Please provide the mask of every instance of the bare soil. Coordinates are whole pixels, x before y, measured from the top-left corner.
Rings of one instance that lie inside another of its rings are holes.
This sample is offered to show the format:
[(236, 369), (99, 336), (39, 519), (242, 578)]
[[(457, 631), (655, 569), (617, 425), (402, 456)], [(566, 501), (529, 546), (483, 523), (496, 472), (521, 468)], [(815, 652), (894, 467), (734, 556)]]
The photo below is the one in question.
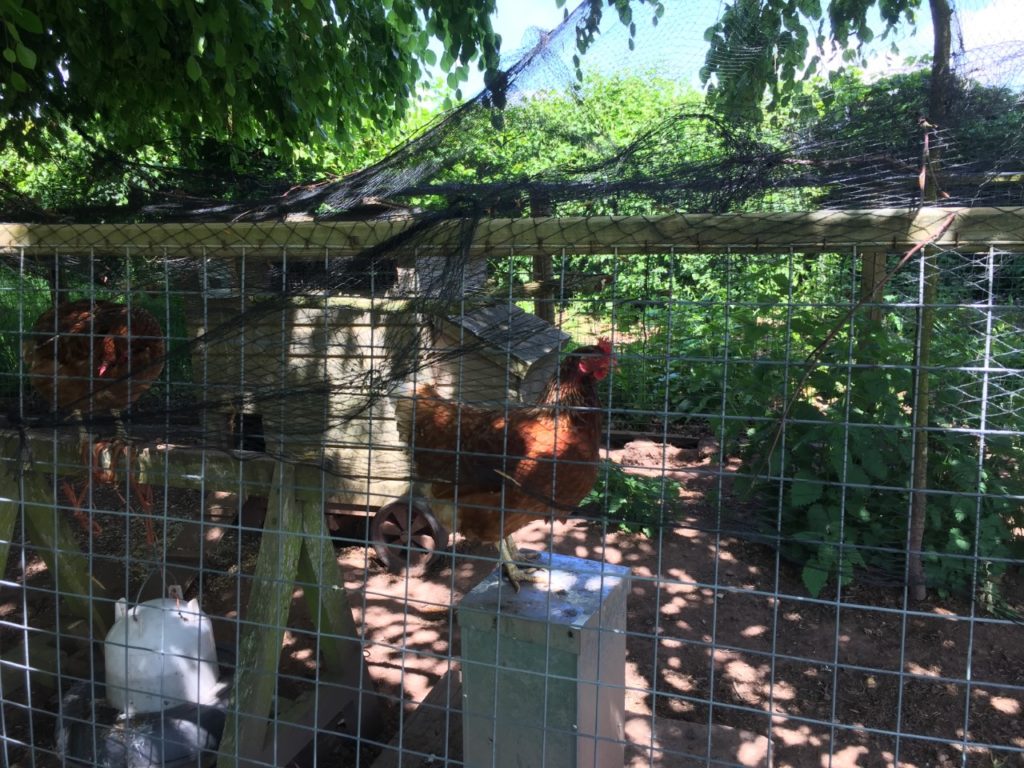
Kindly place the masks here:
[[(935, 598), (909, 605), (902, 590), (856, 585), (810, 601), (797, 569), (779, 558), (772, 548), (722, 532), (707, 494), (722, 490), (715, 445), (691, 449), (634, 442), (611, 457), (646, 474), (666, 474), (682, 483), (683, 517), (651, 538), (625, 533), (593, 520), (537, 521), (516, 536), (520, 546), (626, 565), (633, 571), (629, 604), (626, 678), (627, 738), (639, 744), (650, 744), (652, 721), (724, 726), (770, 737), (775, 767), (876, 766), (1024, 766), (1024, 629), (1018, 624), (994, 624), (963, 600)], [(364, 631), (366, 660), (377, 689), (387, 697), (386, 728), (376, 742), (387, 743), (460, 653), (454, 605), (494, 567), (494, 549), (457, 540), (426, 573), (392, 574), (379, 563), (366, 543), (368, 520), (354, 516), (344, 527), (337, 551), (357, 624)], [(12, 547), (0, 600), (0, 644), (6, 653), (21, 636), (20, 626), (53, 633), (58, 613), (47, 568), (30, 548)], [(259, 532), (233, 529), (209, 558), (200, 596), (203, 608), (230, 630), (243, 607), (260, 540)], [(57, 694), (38, 682), (5, 698), (6, 762), (11, 765), (58, 765), (52, 737)], [(92, 540), (94, 561), (117, 572), (129, 597), (158, 564), (147, 554), (139, 519), (125, 517), (119, 499), (105, 488), (95, 492), (102, 533)], [(297, 598), (282, 657), (282, 693), (300, 689), (315, 671), (314, 639), (303, 601)], [(370, 765), (380, 747), (325, 737), (318, 746), (318, 762)], [(155, 506), (171, 519), (198, 515), (199, 494), (171, 489), (165, 499), (157, 490)], [(88, 643), (68, 642), (64, 670), (88, 676)], [(1019, 569), (1004, 584), (1011, 598), (1024, 596)], [(964, 759), (964, 741), (984, 745), (969, 748)], [(295, 765), (313, 764), (306, 754)]]

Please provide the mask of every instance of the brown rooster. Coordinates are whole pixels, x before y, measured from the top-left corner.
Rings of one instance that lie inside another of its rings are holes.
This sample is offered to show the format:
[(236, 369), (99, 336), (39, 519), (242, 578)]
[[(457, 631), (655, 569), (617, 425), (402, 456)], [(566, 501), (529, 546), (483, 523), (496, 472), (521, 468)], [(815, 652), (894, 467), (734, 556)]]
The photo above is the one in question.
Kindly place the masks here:
[[(86, 415), (91, 422), (99, 411), (111, 413), (116, 426), (116, 440), (127, 451), (127, 437), (120, 414), (149, 389), (163, 369), (165, 352), (164, 335), (158, 320), (145, 309), (102, 300), (84, 299), (64, 302), (40, 315), (21, 347), (30, 382), (53, 410), (70, 411), (79, 423), (84, 459), (95, 477), (112, 481), (113, 475), (95, 469), (95, 455), (89, 456), (89, 439), (82, 420)], [(88, 525), (82, 506), (85, 489), (78, 493), (66, 482), (63, 489), (80, 522)], [(146, 512), (152, 508), (150, 490), (133, 483), (130, 477), (128, 481)], [(147, 538), (151, 544), (156, 540), (147, 514)]]
[(579, 348), (567, 355), (535, 404), (490, 410), (453, 402), (441, 397), (434, 386), (427, 384), (417, 386), (413, 397), (400, 397), (396, 403), (399, 432), (412, 447), (415, 478), (428, 485), (432, 511), (443, 525), (472, 539), (497, 543), (504, 570), (517, 592), (520, 582), (533, 580), (515, 565), (521, 559), (511, 535), (538, 516), (568, 515), (591, 490), (597, 478), (602, 419), (596, 384), (606, 377), (613, 362), (611, 343), (602, 338), (596, 345)]

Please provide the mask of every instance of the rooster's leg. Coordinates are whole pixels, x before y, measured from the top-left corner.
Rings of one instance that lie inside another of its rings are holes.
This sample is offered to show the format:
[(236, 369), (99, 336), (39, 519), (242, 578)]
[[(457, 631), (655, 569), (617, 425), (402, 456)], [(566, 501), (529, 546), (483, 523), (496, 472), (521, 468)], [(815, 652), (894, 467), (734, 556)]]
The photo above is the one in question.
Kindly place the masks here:
[(505, 575), (517, 593), (522, 583), (533, 583), (546, 582), (546, 578), (535, 573), (538, 569), (537, 567), (521, 568), (516, 564), (526, 559), (531, 559), (533, 556), (524, 556), (520, 554), (513, 538), (509, 535), (501, 539), (498, 544), (499, 558)]
[(80, 409), (74, 409), (71, 413), (71, 419), (75, 422), (78, 431), (80, 448), (83, 458), (83, 462), (89, 465), (90, 455), (90, 436), (85, 426), (83, 415)]
[(19, 423), (15, 426), (18, 432), (18, 460), (8, 465), (8, 475), (16, 482), (21, 474), (29, 471), (32, 467), (34, 460), (26, 428), (23, 424)]
[(80, 491), (76, 491), (69, 481), (65, 480), (62, 483), (62, 490), (72, 509), (72, 513), (75, 518), (86, 534), (92, 533), (95, 536), (101, 535), (102, 530), (98, 523), (87, 514), (83, 508), (88, 487), (88, 483), (85, 483)]
[(122, 418), (120, 410), (111, 408), (110, 412), (113, 418), (115, 427), (115, 440), (116, 440), (124, 444), (129, 444), (129, 438), (124, 424)]
[(147, 544), (152, 548), (156, 548), (157, 541), (154, 522), (152, 516), (154, 505), (152, 486), (147, 483), (140, 483), (135, 481), (132, 477), (129, 470), (128, 482), (141, 509), (144, 519)]

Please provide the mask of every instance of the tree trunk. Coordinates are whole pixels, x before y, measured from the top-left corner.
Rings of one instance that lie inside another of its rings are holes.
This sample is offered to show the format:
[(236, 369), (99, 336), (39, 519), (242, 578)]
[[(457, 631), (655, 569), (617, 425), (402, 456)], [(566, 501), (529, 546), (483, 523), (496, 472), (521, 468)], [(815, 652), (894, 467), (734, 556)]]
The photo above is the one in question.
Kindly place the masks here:
[[(553, 285), (553, 260), (549, 253), (534, 255), (533, 260), (533, 280), (543, 285)], [(544, 292), (536, 295), (534, 299), (534, 315), (554, 325), (555, 317), (555, 305), (553, 295), (549, 289)], [(534, 189), (530, 193), (530, 201), (531, 215), (535, 218), (552, 216), (553, 208), (550, 197), (545, 191)]]
[[(913, 414), (913, 467), (908, 564), (910, 593), (915, 600), (922, 600), (927, 596), (922, 559), (923, 541), (927, 517), (927, 497), (929, 466), (928, 427), (930, 420), (930, 382), (927, 370), (934, 330), (934, 310), (938, 289), (938, 268), (922, 249), (922, 286), (914, 369), (915, 375)], [(951, 92), (950, 56), (951, 52), (951, 11), (949, 0), (929, 0), (934, 28), (934, 45), (929, 100), (929, 113), (923, 123), (926, 138), (932, 130), (931, 126), (943, 127), (947, 114), (947, 107)], [(922, 158), (923, 204), (936, 201), (940, 194), (935, 175), (940, 157), (940, 147), (928, 142)]]

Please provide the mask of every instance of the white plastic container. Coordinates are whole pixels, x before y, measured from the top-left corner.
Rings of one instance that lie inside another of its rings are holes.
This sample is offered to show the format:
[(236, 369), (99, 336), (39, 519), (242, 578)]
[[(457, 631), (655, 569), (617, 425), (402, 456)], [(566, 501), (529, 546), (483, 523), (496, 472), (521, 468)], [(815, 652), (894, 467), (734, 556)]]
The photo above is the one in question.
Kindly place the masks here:
[(197, 599), (186, 602), (172, 598), (150, 600), (131, 609), (123, 597), (115, 606), (115, 623), (105, 637), (106, 698), (109, 703), (127, 715), (156, 712), (185, 703), (208, 704), (215, 702), (220, 691), (217, 655), (210, 618), (200, 610)]

